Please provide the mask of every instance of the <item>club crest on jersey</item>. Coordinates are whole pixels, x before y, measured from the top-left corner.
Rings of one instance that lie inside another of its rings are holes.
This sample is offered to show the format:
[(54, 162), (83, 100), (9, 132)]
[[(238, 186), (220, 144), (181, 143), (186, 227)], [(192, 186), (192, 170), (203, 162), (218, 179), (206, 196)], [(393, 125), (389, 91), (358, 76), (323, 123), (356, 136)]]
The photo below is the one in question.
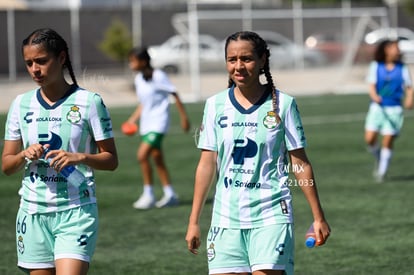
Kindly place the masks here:
[(269, 111), (263, 120), (263, 123), (265, 127), (269, 129), (273, 129), (277, 126), (278, 122), (277, 123), (276, 115), (274, 111)]
[(81, 119), (81, 113), (79, 111), (79, 106), (78, 108), (75, 104), (74, 106), (72, 106), (70, 110), (67, 114), (66, 117), (69, 122), (73, 124), (78, 123)]

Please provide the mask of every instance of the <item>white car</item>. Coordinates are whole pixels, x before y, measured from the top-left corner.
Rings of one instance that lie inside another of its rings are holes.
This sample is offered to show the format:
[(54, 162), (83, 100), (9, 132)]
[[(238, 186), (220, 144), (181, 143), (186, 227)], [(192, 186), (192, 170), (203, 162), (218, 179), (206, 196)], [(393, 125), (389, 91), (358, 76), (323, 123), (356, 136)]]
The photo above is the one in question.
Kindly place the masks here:
[[(185, 73), (189, 71), (190, 63), (190, 49), (189, 42), (182, 36), (178, 35), (174, 35), (160, 45), (151, 46), (147, 49), (151, 57), (151, 63), (153, 67), (162, 69), (168, 73)], [(224, 50), (221, 43), (217, 39), (212, 36), (204, 34), (199, 34), (199, 57), (200, 69), (204, 71), (212, 70), (216, 70), (219, 68), (225, 68)]]
[(324, 65), (328, 61), (326, 56), (319, 50), (309, 49), (303, 46), (295, 44), (294, 42), (282, 35), (278, 33), (270, 31), (256, 31), (267, 43), (270, 50), (270, 65), (271, 69), (278, 69), (293, 68), (300, 65), (302, 61), (306, 68)]
[(365, 42), (368, 44), (376, 44), (381, 41), (387, 39), (398, 40), (400, 50), (403, 56), (403, 60), (407, 63), (414, 63), (414, 33), (412, 30), (405, 28), (381, 28), (368, 33), (365, 36)]

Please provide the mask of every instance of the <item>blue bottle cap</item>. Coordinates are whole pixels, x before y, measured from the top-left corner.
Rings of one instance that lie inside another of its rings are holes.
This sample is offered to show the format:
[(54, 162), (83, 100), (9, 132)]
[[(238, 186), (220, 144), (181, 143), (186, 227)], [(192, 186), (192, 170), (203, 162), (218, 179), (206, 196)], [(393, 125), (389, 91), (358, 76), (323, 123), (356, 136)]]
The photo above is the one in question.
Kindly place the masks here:
[(316, 242), (315, 238), (311, 237), (308, 237), (305, 242), (305, 245), (309, 248), (311, 248), (315, 246)]

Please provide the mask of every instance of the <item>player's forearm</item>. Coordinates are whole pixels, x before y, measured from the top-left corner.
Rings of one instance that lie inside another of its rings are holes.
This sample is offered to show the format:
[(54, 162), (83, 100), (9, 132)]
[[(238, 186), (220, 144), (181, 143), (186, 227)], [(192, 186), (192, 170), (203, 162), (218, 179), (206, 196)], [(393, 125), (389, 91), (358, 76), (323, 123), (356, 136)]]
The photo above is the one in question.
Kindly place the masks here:
[(11, 175), (21, 170), (24, 166), (26, 162), (24, 152), (24, 150), (14, 155), (7, 155), (2, 157), (2, 171), (7, 175)]
[(308, 202), (312, 212), (315, 221), (316, 220), (321, 221), (325, 219), (323, 211), (320, 202), (316, 184), (314, 177), (313, 172), (312, 166), (308, 163), (309, 164), (304, 164), (302, 171), (295, 173), (295, 177), (300, 184), (299, 185), (304, 195)]
[(128, 121), (132, 123), (136, 123), (136, 122), (140, 117), (142, 109), (141, 105), (139, 105), (134, 111), (128, 119)]
[(176, 106), (178, 110), (180, 117), (183, 120), (187, 120), (187, 116), (186, 111), (182, 102), (177, 94), (175, 94), (175, 98)]
[(369, 89), (369, 95), (372, 101), (377, 102), (375, 103), (379, 103), (381, 102), (381, 98), (378, 94), (376, 90), (376, 88), (375, 84), (370, 84)]
[(189, 219), (189, 224), (198, 224), (202, 211), (210, 189), (215, 169), (212, 165), (208, 166), (204, 166), (199, 164), (196, 171), (196, 176), (194, 188), (194, 194), (193, 199), (192, 210)]
[(101, 152), (103, 153), (93, 154), (79, 153), (80, 155), (80, 160), (79, 162), (88, 166), (94, 169), (101, 170), (115, 170), (118, 165), (118, 162), (116, 154), (109, 152)]
[(412, 87), (407, 87), (405, 92), (404, 107), (407, 109), (412, 109), (413, 107), (413, 94), (414, 92)]

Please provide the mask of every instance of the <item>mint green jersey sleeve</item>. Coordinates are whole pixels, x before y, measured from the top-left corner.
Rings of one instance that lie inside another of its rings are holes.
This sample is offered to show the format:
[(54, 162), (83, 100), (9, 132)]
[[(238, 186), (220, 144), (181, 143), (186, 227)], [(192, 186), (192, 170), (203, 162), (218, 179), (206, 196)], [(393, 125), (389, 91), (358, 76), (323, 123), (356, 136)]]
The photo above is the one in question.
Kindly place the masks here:
[(295, 99), (292, 97), (290, 103), (286, 107), (286, 112), (282, 118), (284, 120), (285, 130), (285, 138), (286, 148), (290, 151), (306, 147), (306, 139), (298, 106)]

